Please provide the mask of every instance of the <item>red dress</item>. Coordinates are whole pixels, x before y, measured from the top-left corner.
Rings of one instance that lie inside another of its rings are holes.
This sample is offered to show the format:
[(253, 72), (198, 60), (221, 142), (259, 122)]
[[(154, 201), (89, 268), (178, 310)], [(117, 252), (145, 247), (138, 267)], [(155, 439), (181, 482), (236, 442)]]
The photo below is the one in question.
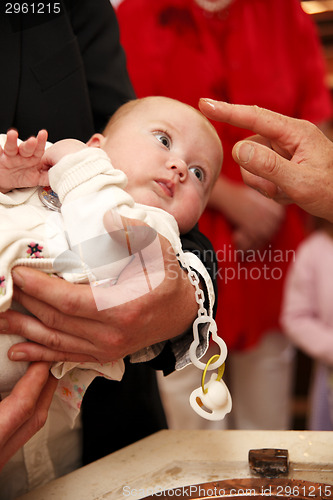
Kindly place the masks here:
[[(217, 14), (207, 14), (191, 0), (123, 0), (117, 11), (122, 43), (127, 54), (128, 70), (138, 97), (149, 95), (164, 95), (178, 99), (196, 107), (201, 96), (235, 103), (256, 105), (295, 117), (302, 118), (318, 123), (331, 117), (331, 101), (329, 92), (324, 82), (325, 69), (317, 34), (311, 18), (303, 12), (299, 0), (236, 0), (225, 10)], [(218, 329), (230, 350), (247, 348), (256, 344), (266, 330), (279, 328), (280, 305), (285, 272), (304, 233), (301, 211), (293, 205), (286, 209), (286, 218), (272, 241), (257, 253), (250, 253), (245, 261), (236, 259), (231, 238), (232, 228), (221, 213), (208, 208), (198, 224), (214, 245), (219, 261), (219, 304), (217, 314)], [(239, 169), (230, 156), (234, 143), (249, 135), (248, 131), (214, 122), (224, 147), (223, 175), (238, 182), (242, 182)], [(226, 283), (226, 271), (235, 276)]]

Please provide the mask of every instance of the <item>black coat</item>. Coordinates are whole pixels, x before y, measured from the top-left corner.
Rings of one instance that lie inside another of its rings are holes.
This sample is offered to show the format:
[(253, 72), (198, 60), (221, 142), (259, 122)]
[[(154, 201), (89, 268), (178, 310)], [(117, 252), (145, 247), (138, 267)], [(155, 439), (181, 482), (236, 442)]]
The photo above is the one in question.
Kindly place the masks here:
[(0, 46), (2, 66), (0, 81), (0, 131), (4, 132), (10, 127), (16, 127), (19, 131), (20, 138), (24, 139), (44, 128), (48, 129), (50, 142), (69, 137), (87, 141), (92, 134), (101, 130), (109, 118), (120, 105), (135, 96), (126, 70), (125, 55), (120, 45), (118, 26), (115, 14), (108, 0), (67, 0), (61, 2), (61, 14), (54, 16), (43, 15), (40, 19), (38, 14), (0, 14)]

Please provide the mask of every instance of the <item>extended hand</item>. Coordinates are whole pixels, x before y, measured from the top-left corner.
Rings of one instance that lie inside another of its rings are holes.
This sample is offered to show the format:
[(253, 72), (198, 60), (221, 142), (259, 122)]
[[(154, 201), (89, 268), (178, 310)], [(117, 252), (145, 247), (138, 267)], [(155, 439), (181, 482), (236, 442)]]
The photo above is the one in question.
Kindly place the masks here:
[(294, 202), (302, 208), (312, 214), (333, 221), (333, 198), (332, 194), (333, 178), (333, 143), (314, 125), (309, 122), (288, 117), (255, 106), (233, 105), (227, 103), (201, 99), (200, 108), (202, 112), (212, 119), (225, 122), (235, 126), (248, 129), (259, 135), (240, 142), (235, 145), (233, 152), (234, 159), (242, 168), (242, 173), (245, 183), (260, 191), (266, 196), (280, 202)]

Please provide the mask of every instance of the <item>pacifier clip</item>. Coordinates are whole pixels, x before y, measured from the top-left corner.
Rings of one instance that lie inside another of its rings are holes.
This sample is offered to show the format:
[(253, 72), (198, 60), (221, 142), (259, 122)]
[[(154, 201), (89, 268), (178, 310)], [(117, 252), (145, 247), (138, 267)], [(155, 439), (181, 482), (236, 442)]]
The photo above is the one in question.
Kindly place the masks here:
[[(191, 407), (197, 414), (206, 419), (213, 421), (221, 420), (232, 410), (232, 401), (230, 393), (225, 383), (222, 378), (224, 373), (225, 363), (227, 355), (227, 348), (223, 339), (218, 336), (216, 323), (212, 316), (208, 315), (207, 311), (204, 306), (204, 294), (199, 285), (200, 283), (197, 274), (185, 263), (180, 259), (181, 264), (187, 271), (189, 280), (195, 289), (195, 296), (198, 307), (198, 315), (193, 324), (193, 341), (189, 349), (189, 357), (194, 366), (203, 371), (201, 379), (201, 385), (191, 393), (189, 400)], [(217, 344), (220, 352), (209, 359), (207, 363), (201, 362), (197, 356), (197, 348), (200, 342), (199, 335), (199, 325), (208, 325), (208, 335), (211, 335), (211, 340)], [(213, 373), (207, 383), (205, 382), (206, 372), (217, 369), (217, 373)]]

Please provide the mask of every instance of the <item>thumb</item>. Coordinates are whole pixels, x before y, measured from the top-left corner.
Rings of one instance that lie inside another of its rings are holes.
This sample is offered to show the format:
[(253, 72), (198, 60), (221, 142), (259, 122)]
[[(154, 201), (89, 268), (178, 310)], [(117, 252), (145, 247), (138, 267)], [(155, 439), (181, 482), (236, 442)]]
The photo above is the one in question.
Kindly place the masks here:
[(52, 153), (50, 151), (51, 147), (44, 152), (44, 153), (41, 158), (41, 171), (46, 171), (52, 167), (53, 165), (54, 167), (55, 162), (52, 157)]
[(232, 153), (234, 159), (242, 168), (242, 174), (244, 182), (251, 187), (259, 191), (266, 196), (270, 198), (275, 198), (282, 192), (288, 191), (292, 182), (291, 171), (298, 166), (293, 164), (268, 147), (253, 141), (239, 141), (234, 147)]
[(38, 181), (38, 185), (41, 186), (49, 186), (49, 181), (48, 170), (45, 170), (43, 167), (43, 169), (40, 173), (39, 179)]

